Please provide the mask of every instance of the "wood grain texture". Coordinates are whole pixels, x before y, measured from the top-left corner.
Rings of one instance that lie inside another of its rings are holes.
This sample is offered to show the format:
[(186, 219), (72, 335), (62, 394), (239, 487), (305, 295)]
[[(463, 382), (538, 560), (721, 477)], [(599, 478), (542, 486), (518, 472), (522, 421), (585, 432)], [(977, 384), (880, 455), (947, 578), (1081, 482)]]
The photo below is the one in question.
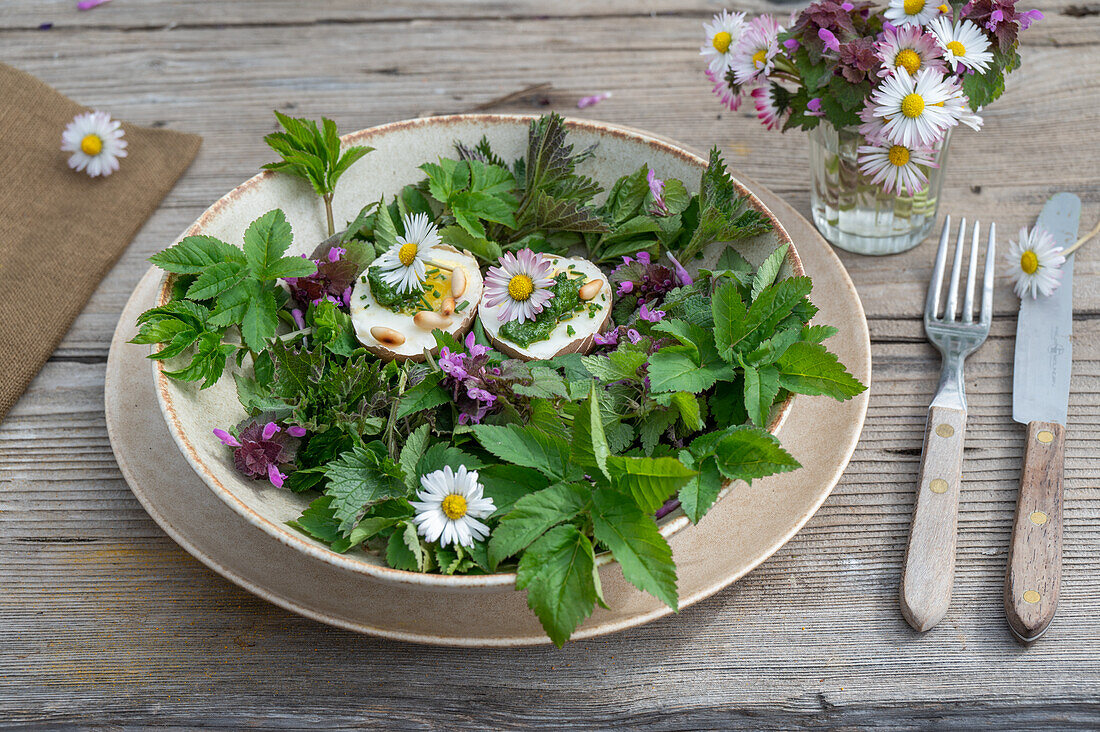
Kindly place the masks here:
[(901, 611), (908, 623), (918, 631), (927, 631), (940, 622), (948, 610), (954, 580), (959, 499), (961, 488), (966, 417), (966, 410), (934, 406), (929, 409), (916, 488), (916, 498), (903, 567), (899, 596)]
[(1004, 591), (1006, 615), (1009, 625), (1019, 640), (1026, 643), (1038, 639), (1047, 629), (1057, 610), (1062, 568), (1063, 506), (1063, 471), (1065, 452), (1065, 427), (1058, 423), (1034, 421), (1028, 424), (1016, 513), (1009, 550)]
[[(718, 143), (730, 163), (810, 213), (805, 137), (766, 132), (747, 109), (722, 111), (702, 78), (699, 25), (721, 4), (696, 0), (358, 2), (121, 0), (78, 14), (71, 0), (4, 0), (0, 5), (0, 56), (82, 102), (139, 124), (161, 125), (205, 135), (199, 158), (98, 290), (46, 368), (0, 428), (0, 719), (8, 728), (107, 726), (455, 729), (596, 727), (673, 729), (821, 727), (1058, 729), (1100, 726), (1100, 409), (1100, 247), (1076, 253), (1075, 358), (1066, 443), (1064, 573), (1059, 615), (1042, 642), (1023, 651), (1003, 623), (1003, 583), (1025, 437), (1010, 416), (1016, 304), (1005, 282), (998, 286), (991, 337), (966, 367), (969, 411), (952, 606), (936, 630), (917, 635), (897, 612), (897, 590), (911, 515), (927, 406), (938, 382), (939, 356), (925, 340), (920, 316), (936, 243), (885, 259), (840, 254), (860, 292), (870, 322), (875, 373), (865, 435), (840, 485), (807, 527), (764, 565), (728, 590), (672, 618), (567, 648), (480, 652), (421, 647), (361, 637), (289, 615), (214, 575), (171, 542), (141, 509), (115, 468), (103, 421), (103, 364), (115, 322), (149, 255), (172, 241), (203, 209), (270, 159), (259, 137), (273, 128), (272, 107), (314, 118), (325, 113), (346, 131), (433, 111), (557, 111), (650, 129), (702, 150)], [(987, 113), (985, 131), (954, 136), (942, 212), (998, 222), (1002, 245), (1059, 189), (1081, 196), (1086, 226), (1100, 218), (1100, 189), (1096, 184), (1100, 97), (1100, 14), (1040, 0), (1046, 19), (1025, 36), (1022, 68)], [(576, 98), (607, 89), (614, 97), (580, 112)], [(731, 9), (792, 9), (755, 1)]]

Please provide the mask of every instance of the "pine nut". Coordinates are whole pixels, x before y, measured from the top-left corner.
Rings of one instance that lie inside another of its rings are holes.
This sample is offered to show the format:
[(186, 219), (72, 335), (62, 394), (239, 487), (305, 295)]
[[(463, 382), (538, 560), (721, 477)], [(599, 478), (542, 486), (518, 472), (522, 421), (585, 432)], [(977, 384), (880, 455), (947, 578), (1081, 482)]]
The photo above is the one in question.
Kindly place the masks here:
[(451, 324), (451, 319), (432, 311), (420, 311), (414, 315), (413, 320), (416, 326), (424, 330), (445, 329)]
[(460, 267), (455, 267), (452, 272), (451, 287), (451, 294), (455, 299), (459, 298), (465, 293), (467, 285), (467, 278), (464, 270)]
[(584, 284), (579, 290), (578, 295), (581, 300), (587, 301), (593, 299), (600, 291), (604, 283), (602, 279), (593, 279)]
[(399, 346), (405, 343), (406, 337), (396, 330), (387, 327), (379, 326), (375, 326), (370, 329), (371, 336), (384, 345), (389, 346)]
[(447, 297), (442, 300), (439, 313), (444, 317), (448, 317), (452, 316), (455, 310), (455, 298), (451, 297)]

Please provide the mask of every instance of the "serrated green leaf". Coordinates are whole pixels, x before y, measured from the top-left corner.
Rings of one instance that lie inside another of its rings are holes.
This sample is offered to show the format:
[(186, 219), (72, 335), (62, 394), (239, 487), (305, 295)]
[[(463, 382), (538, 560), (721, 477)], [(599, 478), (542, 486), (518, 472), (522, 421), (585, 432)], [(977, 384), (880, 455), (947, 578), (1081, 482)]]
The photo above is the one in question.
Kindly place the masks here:
[(357, 446), (328, 465), (325, 472), (330, 482), (324, 491), (333, 499), (331, 504), (342, 533), (349, 534), (365, 509), (385, 499), (406, 495), (406, 488), (382, 463), (386, 459), (373, 450)]
[(699, 367), (692, 358), (694, 352), (692, 348), (687, 346), (670, 346), (661, 349), (649, 358), (648, 374), (652, 391), (657, 392), (682, 391), (693, 393), (700, 393), (710, 388), (718, 379), (732, 378), (733, 371), (725, 365)]
[(192, 283), (186, 292), (186, 297), (191, 300), (207, 300), (215, 297), (239, 283), (244, 275), (244, 268), (241, 264), (234, 262), (219, 262), (204, 269)]
[(581, 403), (573, 421), (572, 448), (571, 457), (577, 463), (585, 467), (595, 467), (607, 480), (611, 479), (607, 463), (610, 452), (604, 429), (596, 384), (592, 381), (588, 399)]
[(247, 263), (254, 276), (260, 279), (272, 279), (269, 270), (283, 255), (292, 243), (293, 237), (291, 227), (281, 209), (273, 209), (253, 221), (246, 230), (244, 236), (244, 252)]
[[(680, 490), (678, 494), (682, 509), (692, 523), (697, 524), (714, 503), (721, 490), (724, 481), (715, 458), (708, 456), (695, 466), (700, 473), (691, 479)], [(690, 455), (683, 450), (681, 456), (682, 462), (685, 458), (690, 459)]]
[(670, 496), (678, 491), (696, 472), (683, 465), (679, 460), (669, 457), (631, 457), (615, 455), (609, 457), (608, 464), (614, 486), (627, 491), (633, 496), (641, 509), (647, 513), (652, 513), (659, 509)]
[(783, 244), (775, 249), (758, 268), (753, 279), (751, 291), (751, 298), (754, 302), (763, 290), (774, 283), (785, 260), (789, 248), (789, 244)]
[(433, 408), (451, 401), (451, 395), (438, 385), (443, 375), (440, 371), (428, 375), (424, 380), (410, 388), (401, 396), (396, 414), (396, 419), (402, 419), (424, 410)]
[(570, 464), (570, 445), (565, 440), (551, 436), (535, 428), (523, 427), (513, 424), (505, 426), (483, 425), (472, 426), (475, 436), (485, 449), (504, 461), (538, 470), (552, 480), (559, 481), (576, 472)]
[(429, 439), (429, 424), (422, 424), (410, 433), (401, 449), (399, 460), (405, 479), (406, 488), (410, 491), (417, 491), (420, 486), (420, 475), (417, 469), (418, 464), (427, 446)]
[(625, 579), (639, 589), (655, 596), (676, 610), (678, 606), (676, 571), (670, 547), (660, 532), (652, 516), (644, 513), (630, 497), (613, 490), (602, 489), (593, 492), (593, 530), (595, 538), (609, 548), (621, 567)]
[(823, 345), (803, 342), (791, 344), (777, 363), (779, 375), (779, 385), (792, 392), (810, 395), (825, 395), (841, 401), (846, 400), (864, 391), (866, 387), (851, 375), (838, 360), (837, 356), (827, 351)]
[(726, 282), (716, 289), (711, 303), (714, 320), (714, 341), (721, 354), (726, 355), (730, 353), (735, 344), (735, 340), (743, 328), (747, 317), (747, 313), (738, 288), (734, 282)]
[(765, 427), (772, 407), (779, 390), (779, 373), (777, 367), (770, 365), (766, 365), (759, 368), (748, 366), (744, 367), (744, 397), (745, 407), (749, 417), (754, 424), (759, 427)]
[(788, 472), (802, 466), (780, 446), (778, 439), (761, 428), (749, 427), (742, 427), (730, 431), (718, 443), (714, 449), (719, 469), (725, 477), (734, 480), (742, 480), (750, 484), (752, 480), (783, 472)]
[(227, 261), (244, 263), (244, 256), (242, 251), (212, 236), (200, 235), (192, 235), (184, 238), (177, 244), (151, 256), (148, 260), (165, 271), (180, 274), (199, 274), (208, 266)]
[(275, 336), (279, 323), (278, 308), (274, 294), (271, 290), (260, 287), (260, 283), (253, 281), (254, 287), (249, 301), (242, 316), (240, 328), (242, 337), (246, 346), (253, 352), (259, 352), (267, 347), (267, 341)]
[(574, 526), (567, 524), (551, 529), (527, 549), (518, 565), (516, 589), (526, 589), (528, 606), (534, 611), (551, 640), (560, 647), (594, 608), (598, 594), (595, 582), (595, 555), (590, 540)]
[(494, 570), (500, 562), (524, 550), (540, 536), (557, 524), (570, 520), (588, 505), (590, 492), (589, 488), (583, 485), (570, 483), (560, 483), (538, 491), (525, 495), (516, 500), (511, 510), (503, 516), (490, 537), (488, 551), (490, 566)]

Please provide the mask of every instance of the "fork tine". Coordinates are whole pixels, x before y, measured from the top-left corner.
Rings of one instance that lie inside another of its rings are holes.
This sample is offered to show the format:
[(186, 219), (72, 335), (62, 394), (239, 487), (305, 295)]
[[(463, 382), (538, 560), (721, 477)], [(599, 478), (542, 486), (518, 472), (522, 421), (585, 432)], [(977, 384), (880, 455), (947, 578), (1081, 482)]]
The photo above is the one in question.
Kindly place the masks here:
[(983, 326), (989, 327), (993, 314), (993, 300), (995, 265), (995, 252), (996, 248), (995, 237), (996, 233), (995, 224), (991, 224), (988, 237), (984, 277), (980, 321)]
[(955, 321), (957, 307), (959, 283), (961, 274), (961, 267), (963, 250), (965, 246), (966, 219), (964, 217), (960, 223), (959, 233), (955, 248), (953, 265), (944, 313), (944, 320), (951, 322)]
[(970, 250), (970, 255), (961, 322), (968, 323), (973, 322), (973, 310), (975, 289), (976, 273), (978, 261), (980, 221), (976, 221), (973, 229)]
[(951, 219), (947, 214), (942, 230), (932, 275), (930, 280), (928, 292), (926, 297), (925, 318), (933, 320), (937, 317), (938, 307), (942, 288)]

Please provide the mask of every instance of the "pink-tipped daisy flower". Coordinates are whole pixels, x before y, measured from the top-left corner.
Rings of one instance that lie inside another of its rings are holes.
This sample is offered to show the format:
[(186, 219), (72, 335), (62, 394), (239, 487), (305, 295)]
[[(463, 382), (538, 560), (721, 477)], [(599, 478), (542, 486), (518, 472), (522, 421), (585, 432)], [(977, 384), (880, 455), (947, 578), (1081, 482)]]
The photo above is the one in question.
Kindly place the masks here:
[(782, 126), (786, 115), (780, 112), (774, 96), (774, 85), (770, 85), (754, 88), (750, 93), (753, 99), (757, 117), (766, 128), (770, 130), (777, 129)]
[(737, 43), (730, 60), (730, 66), (734, 73), (735, 81), (739, 84), (745, 84), (759, 77), (768, 75), (773, 69), (775, 56), (779, 53), (778, 36), (782, 29), (773, 17), (765, 14), (757, 17), (750, 21), (744, 33)]
[(885, 77), (895, 73), (898, 68), (904, 68), (910, 75), (914, 75), (923, 68), (932, 68), (942, 72), (946, 68), (943, 59), (943, 52), (935, 36), (925, 33), (921, 26), (909, 25), (898, 28), (885, 28), (879, 41), (875, 43), (876, 54), (882, 61), (882, 65), (878, 72), (878, 76)]
[(906, 192), (912, 196), (922, 190), (927, 183), (927, 177), (923, 168), (938, 167), (933, 159), (934, 151), (929, 148), (909, 148), (902, 145), (887, 142), (881, 145), (868, 145), (857, 147), (859, 170), (870, 178), (873, 183), (881, 185), (886, 192), (900, 195)]
[(501, 322), (534, 320), (554, 295), (551, 289), (555, 282), (552, 276), (552, 262), (546, 257), (529, 249), (522, 249), (516, 254), (508, 252), (501, 257), (498, 266), (488, 268), (485, 280), (485, 293), (487, 306), (494, 307), (505, 303), (497, 317)]

